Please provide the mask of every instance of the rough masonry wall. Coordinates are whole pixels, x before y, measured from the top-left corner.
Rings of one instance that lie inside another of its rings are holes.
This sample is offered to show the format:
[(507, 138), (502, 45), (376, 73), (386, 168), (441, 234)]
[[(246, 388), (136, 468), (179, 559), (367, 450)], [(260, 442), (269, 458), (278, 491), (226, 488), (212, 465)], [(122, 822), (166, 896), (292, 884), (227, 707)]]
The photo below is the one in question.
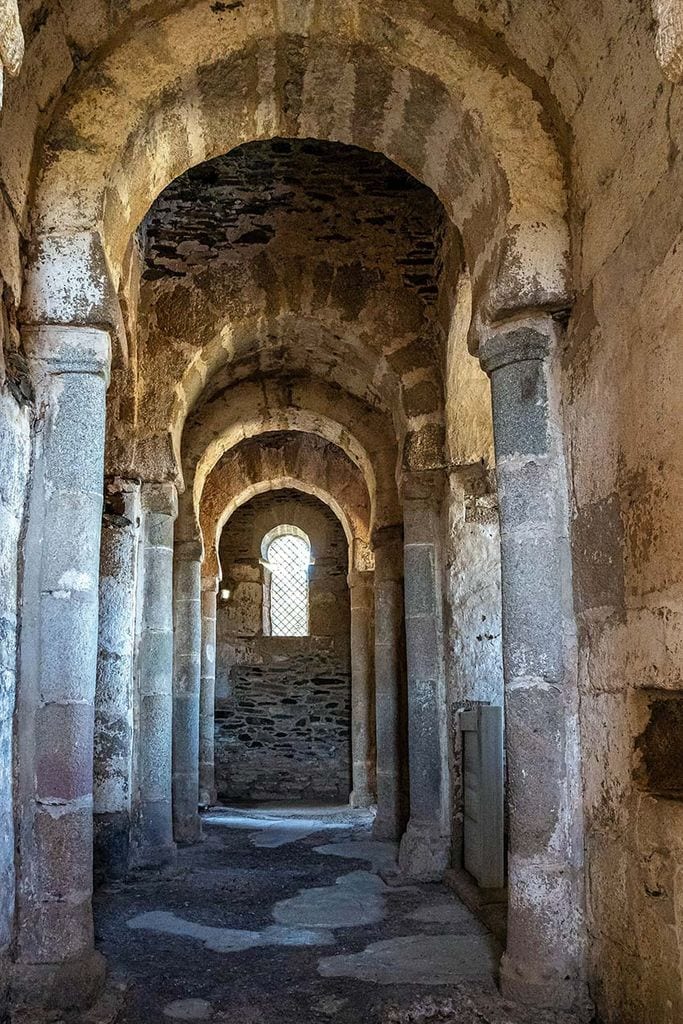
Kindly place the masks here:
[[(18, 619), (18, 577), (19, 545), (30, 456), (30, 424), (24, 378), (14, 359), (15, 353), (9, 346), (3, 351), (3, 337), (0, 333), (0, 977), (4, 974), (2, 967), (2, 955), (11, 941), (15, 885), (13, 813), (13, 718), (15, 707)], [(0, 1012), (3, 999), (3, 984), (0, 980)]]
[(502, 656), (500, 541), (498, 506), (493, 472), (476, 463), (451, 472), (449, 481), (445, 576), (447, 643), (447, 698), (449, 722), (453, 823), (453, 865), (462, 866), (463, 792), (461, 734), (459, 724), (459, 711), (481, 702), (503, 707), (504, 695)]
[(140, 351), (141, 383), (139, 407), (151, 434), (168, 418), (169, 393), (159, 386), (159, 380), (186, 378), (188, 394), (197, 383), (189, 368), (202, 347), (210, 372), (213, 361), (226, 364), (205, 386), (204, 399), (233, 382), (261, 373), (292, 373), (309, 369), (376, 404), (383, 399), (402, 423), (420, 417), (420, 433), (437, 447), (442, 440), (441, 407), (442, 394), (435, 343), (444, 212), (433, 193), (378, 153), (316, 140), (276, 139), (250, 143), (187, 172), (165, 189), (152, 206), (144, 225), (145, 259), (140, 312), (145, 328)]
[(567, 443), (572, 466), (574, 592), (577, 617), (586, 823), (589, 950), (593, 993), (606, 1024), (672, 1023), (683, 1019), (683, 874), (683, 804), (680, 787), (681, 713), (683, 698), (683, 465), (681, 454), (683, 403), (681, 342), (683, 258), (683, 157), (683, 91), (667, 83), (654, 57), (649, 4), (632, 5), (629, 17), (611, 26), (608, 39), (589, 43), (592, 71), (586, 80), (573, 120), (574, 229), (581, 241), (577, 253), (577, 296), (564, 354)]
[[(215, 765), (218, 795), (220, 800), (348, 800), (351, 784), (350, 745), (350, 635), (349, 598), (347, 583), (348, 549), (346, 538), (336, 517), (319, 500), (289, 490), (263, 494), (239, 508), (224, 529), (220, 550), (223, 579), (221, 586), (231, 588), (228, 602), (218, 601), (217, 624)], [(301, 639), (263, 636), (263, 570), (259, 563), (262, 536), (282, 523), (301, 527), (310, 538), (314, 563), (310, 571), (310, 636)]]

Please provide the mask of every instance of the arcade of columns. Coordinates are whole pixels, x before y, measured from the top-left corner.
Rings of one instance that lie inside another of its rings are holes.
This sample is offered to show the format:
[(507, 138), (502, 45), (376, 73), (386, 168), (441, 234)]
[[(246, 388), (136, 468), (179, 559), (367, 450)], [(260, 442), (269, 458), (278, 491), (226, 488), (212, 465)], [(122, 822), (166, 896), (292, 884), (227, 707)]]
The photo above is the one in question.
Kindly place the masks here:
[[(399, 868), (408, 879), (438, 880), (456, 859), (462, 823), (457, 709), (483, 701), (506, 705), (509, 931), (499, 976), (504, 994), (534, 1005), (600, 1013), (607, 1022), (674, 1024), (683, 1011), (681, 897), (681, 568), (680, 205), (680, 26), (672, 5), (597, 13), (579, 1), (540, 14), (543, 4), (463, 5), (338, 2), (132, 3), (124, 11), (19, 3), (27, 50), (20, 76), (6, 85), (0, 140), (3, 305), (0, 407), (0, 880), (0, 1002), (85, 1007), (101, 986), (105, 962), (94, 946), (93, 881), (173, 864), (177, 846), (200, 840), (199, 808), (213, 802), (215, 643), (220, 538), (235, 511), (256, 495), (287, 486), (320, 498), (340, 520), (348, 540), (351, 619), (353, 803), (377, 806), (375, 836), (400, 840)], [(20, 39), (9, 2), (0, 53), (8, 72), (19, 71)], [(283, 444), (260, 456), (259, 441), (277, 434)]]

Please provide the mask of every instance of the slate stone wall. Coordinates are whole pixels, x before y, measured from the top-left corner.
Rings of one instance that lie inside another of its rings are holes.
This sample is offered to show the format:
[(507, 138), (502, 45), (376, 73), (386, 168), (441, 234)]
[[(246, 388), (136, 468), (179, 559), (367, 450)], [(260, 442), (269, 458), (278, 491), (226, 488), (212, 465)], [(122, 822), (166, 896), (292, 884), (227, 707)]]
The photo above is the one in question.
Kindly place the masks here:
[[(224, 587), (231, 590), (230, 600), (218, 602), (217, 625), (215, 761), (217, 794), (222, 802), (258, 800), (348, 801), (351, 784), (350, 741), (351, 711), (349, 594), (347, 585), (348, 551), (345, 535), (335, 516), (317, 499), (288, 490), (261, 495), (239, 509), (225, 528), (220, 548)], [(259, 563), (261, 539), (270, 528), (282, 523), (298, 526), (308, 534), (315, 562), (311, 569), (310, 596), (311, 636), (295, 638), (263, 636), (263, 569)]]

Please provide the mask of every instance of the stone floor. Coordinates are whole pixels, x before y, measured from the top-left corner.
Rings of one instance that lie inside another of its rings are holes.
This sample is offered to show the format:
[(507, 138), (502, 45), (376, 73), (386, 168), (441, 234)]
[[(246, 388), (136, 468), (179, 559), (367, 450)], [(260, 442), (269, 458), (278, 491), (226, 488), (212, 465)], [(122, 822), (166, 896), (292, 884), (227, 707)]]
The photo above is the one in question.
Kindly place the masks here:
[(180, 851), (178, 870), (164, 876), (148, 874), (99, 890), (96, 903), (97, 940), (111, 967), (107, 999), (87, 1020), (134, 1024), (158, 1024), (186, 1020), (246, 1024), (368, 1024), (372, 1022), (450, 1021), (501, 1024), (544, 1024), (557, 1019), (536, 1013), (528, 1017), (499, 998), (494, 983), (499, 951), (492, 936), (448, 890), (439, 885), (386, 884), (379, 873), (394, 865), (395, 847), (370, 840), (370, 817), (367, 812), (325, 808), (289, 809), (262, 806), (255, 809), (224, 809), (205, 816), (203, 844)]

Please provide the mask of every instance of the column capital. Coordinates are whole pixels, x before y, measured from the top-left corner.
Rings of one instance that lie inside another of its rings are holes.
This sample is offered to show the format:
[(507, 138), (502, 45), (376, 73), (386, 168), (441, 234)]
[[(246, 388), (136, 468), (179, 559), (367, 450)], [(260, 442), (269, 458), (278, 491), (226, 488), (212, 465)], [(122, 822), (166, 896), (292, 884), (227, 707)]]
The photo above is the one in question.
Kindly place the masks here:
[(489, 376), (495, 371), (505, 366), (519, 362), (544, 360), (549, 354), (553, 340), (554, 324), (548, 316), (535, 320), (502, 326), (488, 335), (481, 343), (479, 349), (479, 357), (482, 368)]
[(400, 476), (399, 489), (400, 496), (403, 501), (409, 500), (426, 501), (432, 500), (440, 501), (443, 496), (446, 484), (446, 473), (443, 469), (405, 472)]
[(353, 589), (357, 587), (366, 587), (370, 588), (373, 586), (374, 578), (374, 570), (352, 570), (347, 575), (347, 583), (350, 589)]
[(111, 341), (109, 331), (95, 327), (45, 325), (22, 327), (22, 337), (29, 360), (37, 373), (58, 374), (72, 373), (83, 374), (92, 374), (104, 376), (108, 384), (111, 361)]
[(371, 537), (371, 543), (373, 551), (377, 551), (378, 549), (397, 545), (402, 548), (403, 542), (403, 524), (393, 524), (374, 528)]
[(33, 239), (30, 246), (21, 309), (21, 322), (28, 325), (102, 325), (121, 339), (125, 339), (125, 328), (116, 286), (109, 265), (100, 231), (78, 231), (64, 235), (45, 234)]
[(143, 510), (149, 513), (155, 513), (169, 516), (175, 520), (178, 512), (178, 498), (175, 484), (159, 482), (155, 483), (143, 483), (141, 488), (142, 506)]
[(133, 477), (127, 477), (113, 474), (115, 475), (105, 475), (104, 480), (104, 484), (105, 492), (118, 493), (141, 490), (141, 482), (139, 478)]
[(177, 542), (174, 547), (174, 556), (176, 560), (201, 562), (203, 557), (203, 545), (201, 540), (189, 540)]

